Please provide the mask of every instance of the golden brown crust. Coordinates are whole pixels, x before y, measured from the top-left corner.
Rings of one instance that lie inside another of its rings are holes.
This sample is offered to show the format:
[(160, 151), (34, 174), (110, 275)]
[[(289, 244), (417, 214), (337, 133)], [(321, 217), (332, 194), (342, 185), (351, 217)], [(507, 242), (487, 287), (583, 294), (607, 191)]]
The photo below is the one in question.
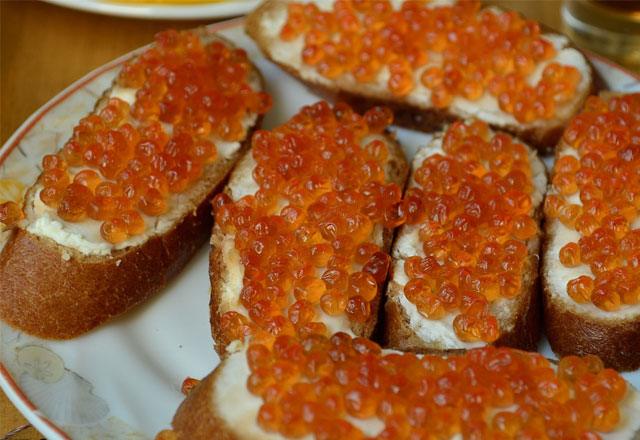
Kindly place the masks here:
[[(220, 356), (226, 355), (226, 347), (231, 341), (227, 340), (220, 330), (221, 316), (226, 312), (221, 303), (222, 291), (225, 281), (220, 274), (226, 273), (225, 266), (226, 262), (220, 244), (223, 238), (221, 231), (215, 226), (212, 234), (209, 272), (211, 285), (210, 312), (210, 319), (212, 335), (216, 350)], [(389, 181), (397, 184), (402, 188), (407, 178), (409, 171), (409, 166), (402, 149), (393, 135), (388, 133), (387, 136), (390, 141), (389, 159), (385, 169)], [(385, 287), (384, 283), (379, 288), (378, 296), (371, 302), (371, 319), (364, 323), (352, 323), (351, 329), (356, 335), (370, 337), (373, 333), (377, 323), (380, 310), (381, 297)], [(383, 251), (388, 252), (393, 241), (394, 231), (386, 229), (383, 232)], [(247, 154), (251, 154), (250, 150)]]
[(200, 382), (201, 383), (192, 390), (181, 404), (173, 418), (172, 424), (173, 430), (179, 440), (207, 439), (214, 440), (235, 440), (239, 438), (235, 435), (234, 436), (232, 427), (228, 426), (226, 422), (218, 416), (218, 412), (213, 403), (214, 385), (222, 369), (221, 365)]
[[(389, 107), (394, 113), (396, 124), (402, 126), (426, 132), (430, 132), (441, 129), (445, 125), (453, 121), (468, 118), (468, 115), (460, 115), (452, 113), (447, 109), (423, 108), (409, 104), (401, 97), (388, 96), (382, 97), (363, 90), (356, 93), (349, 92), (341, 89), (337, 86), (329, 87), (316, 81), (302, 79), (299, 71), (293, 67), (274, 60), (270, 53), (269, 46), (272, 42), (265, 38), (260, 29), (260, 22), (264, 15), (278, 7), (282, 7), (279, 1), (267, 0), (246, 17), (245, 24), (245, 31), (257, 44), (265, 57), (281, 68), (307, 85), (323, 93), (333, 95), (339, 100), (345, 101), (361, 114), (373, 106), (380, 105)], [(582, 106), (589, 95), (597, 92), (602, 81), (596, 77), (596, 71), (585, 56), (586, 62), (589, 68), (590, 82), (588, 89), (572, 103), (572, 111), (565, 119), (552, 121), (543, 126), (509, 125), (491, 125), (495, 129), (509, 132), (536, 148), (539, 152), (543, 154), (552, 152), (561, 136), (567, 122)], [(543, 31), (558, 34), (558, 32), (542, 26)], [(569, 47), (579, 50), (575, 45), (569, 43)]]
[[(165, 233), (153, 236), (140, 245), (112, 252), (107, 256), (93, 256), (85, 255), (74, 249), (60, 245), (52, 240), (34, 235), (21, 228), (15, 231), (0, 255), (0, 318), (16, 328), (39, 337), (50, 339), (69, 339), (84, 333), (141, 303), (163, 288), (187, 263), (200, 246), (206, 242), (211, 230), (210, 200), (223, 186), (236, 161), (248, 147), (251, 134), (261, 124), (262, 118), (258, 117), (254, 126), (250, 128), (238, 152), (230, 159), (222, 159), (212, 166), (203, 180), (202, 198)], [(264, 82), (260, 72), (254, 69), (264, 90)], [(198, 30), (202, 36), (206, 35), (206, 30)]]
[(545, 328), (546, 334), (552, 349), (558, 356), (595, 354), (599, 356), (607, 367), (622, 371), (630, 371), (640, 368), (640, 320), (613, 322), (588, 318), (572, 310), (553, 300), (549, 284), (543, 276), (543, 297)]

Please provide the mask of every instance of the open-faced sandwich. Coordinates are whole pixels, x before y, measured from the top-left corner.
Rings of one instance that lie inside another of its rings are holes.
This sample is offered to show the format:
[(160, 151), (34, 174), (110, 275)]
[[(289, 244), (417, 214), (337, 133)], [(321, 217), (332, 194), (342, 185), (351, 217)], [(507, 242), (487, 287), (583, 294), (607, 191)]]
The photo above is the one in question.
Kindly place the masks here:
[(536, 350), (539, 336), (539, 296), (537, 292), (538, 260), (540, 237), (538, 224), (541, 217), (542, 200), (547, 181), (545, 167), (534, 151), (505, 133), (493, 133), (484, 121), (455, 122), (443, 132), (437, 133), (427, 146), (418, 151), (414, 159), (412, 174), (403, 199), (408, 223), (400, 228), (393, 249), (393, 275), (388, 287), (385, 318), (385, 338), (389, 347), (402, 350), (421, 351), (463, 349), (481, 346), (492, 343), (530, 350)]
[(224, 192), (214, 199), (216, 222), (213, 233), (210, 271), (212, 287), (211, 316), (213, 333), (218, 351), (222, 353), (258, 330), (275, 336), (279, 334), (348, 332), (355, 335), (369, 337), (377, 320), (381, 289), (387, 275), (393, 228), (404, 221), (401, 202), (402, 188), (409, 170), (399, 145), (385, 130), (393, 119), (389, 109), (374, 107), (362, 116), (355, 113), (347, 106), (339, 104), (332, 108), (324, 101), (303, 108), (286, 123), (270, 131), (259, 131), (254, 135), (250, 152), (239, 161)]
[(325, 439), (450, 439), (471, 438), (494, 439), (636, 439), (640, 428), (640, 394), (613, 369), (605, 369), (597, 356), (562, 358), (556, 366), (541, 355), (508, 348), (484, 347), (445, 357), (382, 350), (369, 340), (338, 333), (329, 337), (315, 334), (304, 337), (280, 336), (270, 345), (252, 342), (246, 350), (229, 355), (217, 368), (189, 393), (173, 420), (173, 431), (163, 431), (157, 439), (282, 439), (286, 438)]
[(552, 181), (545, 203), (547, 241), (545, 248), (542, 274), (544, 289), (545, 327), (552, 349), (559, 354), (598, 354), (608, 366), (623, 370), (640, 369), (640, 94), (589, 97), (582, 112), (570, 122), (557, 149)]
[(204, 30), (200, 32), (167, 31), (159, 34), (154, 45), (124, 64), (114, 84), (98, 101), (93, 112), (78, 122), (71, 137), (60, 150), (42, 158), (42, 174), (26, 194), (23, 209), (11, 203), (1, 206), (0, 221), (15, 228), (0, 256), (0, 317), (12, 326), (44, 338), (71, 338), (87, 331), (141, 302), (164, 286), (184, 265), (209, 235), (211, 226), (210, 197), (221, 188), (250, 135), (270, 105), (270, 98), (262, 90), (262, 79), (242, 50)]
[(475, 117), (488, 123), (494, 128), (509, 131), (542, 150), (553, 148), (567, 122), (579, 109), (593, 87), (592, 69), (584, 56), (570, 45), (567, 38), (556, 33), (543, 33), (537, 23), (521, 18), (517, 13), (492, 7), (482, 7), (479, 1), (340, 1), (324, 0), (298, 2), (282, 0), (267, 0), (247, 18), (246, 30), (268, 58), (307, 84), (337, 93), (361, 111), (373, 104), (383, 104), (393, 108), (397, 123), (427, 131), (438, 128), (446, 121)]

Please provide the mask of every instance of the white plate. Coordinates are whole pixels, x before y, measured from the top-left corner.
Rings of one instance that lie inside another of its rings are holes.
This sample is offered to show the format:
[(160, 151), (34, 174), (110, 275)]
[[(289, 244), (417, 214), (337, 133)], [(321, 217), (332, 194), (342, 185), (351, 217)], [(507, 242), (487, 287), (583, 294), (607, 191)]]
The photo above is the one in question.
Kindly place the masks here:
[[(202, 248), (184, 271), (159, 295), (133, 312), (75, 340), (60, 342), (39, 340), (11, 329), (0, 322), (0, 385), (11, 400), (38, 430), (51, 439), (70, 438), (152, 438), (158, 431), (169, 426), (173, 414), (183, 398), (179, 387), (186, 376), (203, 377), (219, 362), (210, 338), (209, 313), (208, 246)], [(65, 90), (27, 120), (0, 150), (0, 178), (17, 179), (28, 185), (39, 173), (37, 167), (43, 154), (58, 149), (70, 135), (73, 123), (93, 107), (94, 99), (110, 84), (125, 56), (94, 71)], [(317, 101), (319, 97), (265, 59), (242, 30), (242, 19), (211, 26), (247, 51), (262, 72), (275, 104), (265, 119), (264, 127), (269, 128), (285, 121), (303, 105)], [(605, 60), (593, 57), (592, 61), (609, 86), (618, 90), (640, 90), (638, 78)], [(398, 136), (409, 157), (428, 139), (428, 135), (407, 130), (398, 130)], [(636, 387), (640, 387), (640, 372), (625, 375)], [(540, 344), (541, 353), (553, 357), (546, 341)]]
[(141, 18), (146, 19), (164, 19), (183, 20), (231, 17), (244, 14), (251, 10), (258, 4), (260, 0), (221, 0), (202, 3), (188, 3), (178, 4), (145, 2), (144, 0), (126, 2), (114, 0), (44, 0), (50, 3), (79, 10), (107, 15)]

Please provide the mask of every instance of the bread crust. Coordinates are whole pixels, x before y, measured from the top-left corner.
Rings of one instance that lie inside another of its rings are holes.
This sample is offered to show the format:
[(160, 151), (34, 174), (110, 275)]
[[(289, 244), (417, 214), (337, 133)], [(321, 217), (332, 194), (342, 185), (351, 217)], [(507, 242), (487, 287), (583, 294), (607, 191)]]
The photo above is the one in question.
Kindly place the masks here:
[(233, 429), (222, 419), (218, 415), (217, 409), (213, 403), (214, 386), (222, 368), (220, 366), (211, 373), (200, 382), (196, 387), (192, 389), (176, 411), (172, 423), (173, 431), (178, 440), (208, 439), (215, 440), (236, 440), (239, 438), (233, 433)]
[[(210, 320), (212, 335), (216, 350), (220, 356), (225, 356), (227, 346), (231, 341), (227, 340), (221, 331), (221, 317), (226, 312), (221, 303), (222, 292), (225, 281), (221, 275), (226, 273), (226, 263), (221, 245), (224, 236), (218, 227), (214, 226), (212, 234), (209, 272), (211, 285), (210, 312)], [(403, 151), (394, 136), (387, 132), (390, 147), (389, 158), (386, 167), (386, 176), (389, 182), (395, 183), (403, 188), (409, 173), (409, 166)], [(371, 317), (366, 323), (352, 323), (351, 329), (355, 335), (366, 337), (370, 337), (373, 333), (377, 323), (380, 312), (381, 296), (385, 289), (385, 282), (378, 287), (378, 294), (371, 304)], [(389, 229), (383, 229), (383, 244), (382, 248), (386, 253), (390, 250), (394, 235), (394, 231)], [(251, 154), (250, 150), (245, 154)]]
[[(257, 44), (265, 57), (285, 71), (312, 88), (326, 94), (335, 96), (337, 100), (343, 101), (349, 104), (357, 111), (362, 113), (373, 106), (380, 105), (390, 108), (394, 113), (395, 118), (394, 123), (401, 126), (426, 132), (430, 132), (441, 129), (447, 124), (454, 121), (468, 118), (470, 116), (455, 114), (448, 109), (424, 108), (409, 104), (401, 97), (389, 96), (382, 97), (362, 90), (357, 93), (340, 89), (337, 85), (329, 87), (316, 81), (303, 79), (297, 69), (278, 61), (273, 58), (268, 48), (271, 43), (260, 31), (260, 22), (264, 14), (275, 8), (282, 7), (284, 3), (274, 0), (266, 0), (247, 16), (245, 23), (245, 31)], [(589, 85), (585, 91), (571, 106), (571, 111), (568, 117), (551, 121), (547, 124), (538, 126), (523, 124), (491, 125), (493, 129), (507, 131), (534, 147), (542, 154), (552, 153), (568, 121), (583, 105), (588, 96), (597, 92), (597, 87), (601, 82), (596, 77), (596, 72), (589, 60), (585, 57), (586, 62), (589, 69)], [(558, 32), (542, 25), (543, 31), (558, 34)], [(579, 50), (575, 45), (569, 43), (568, 47)]]
[[(9, 324), (32, 335), (47, 339), (68, 339), (78, 336), (123, 313), (160, 291), (187, 263), (194, 254), (207, 240), (213, 223), (210, 211), (210, 199), (223, 188), (230, 172), (237, 160), (248, 147), (251, 134), (261, 125), (262, 117), (258, 116), (254, 125), (250, 127), (240, 149), (229, 159), (222, 158), (210, 168), (202, 179), (206, 181), (201, 198), (166, 233), (154, 235), (140, 245), (113, 251), (107, 256), (86, 255), (73, 248), (61, 245), (50, 239), (35, 235), (21, 228), (15, 230), (0, 255), (0, 317)], [(253, 73), (259, 78), (261, 89), (265, 89), (261, 73), (253, 66)], [(227, 44), (233, 45), (219, 36), (214, 36)], [(203, 37), (207, 32), (203, 29), (198, 31)], [(104, 94), (97, 103), (104, 100)]]
[(606, 366), (621, 371), (631, 371), (640, 368), (640, 320), (621, 320), (617, 322), (613, 322), (587, 317), (576, 312), (553, 300), (549, 284), (543, 275), (543, 298), (545, 331), (552, 349), (558, 356), (577, 355), (581, 356), (589, 354), (598, 355), (603, 361)]

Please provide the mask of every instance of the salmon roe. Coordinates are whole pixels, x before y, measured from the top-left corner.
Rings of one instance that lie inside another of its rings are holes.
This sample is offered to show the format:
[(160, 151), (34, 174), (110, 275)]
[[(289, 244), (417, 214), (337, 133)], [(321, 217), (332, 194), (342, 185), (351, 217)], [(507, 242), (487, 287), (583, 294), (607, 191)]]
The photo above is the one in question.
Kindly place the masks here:
[(418, 228), (424, 255), (408, 257), (404, 262), (404, 271), (409, 280), (404, 287), (404, 295), (427, 319), (439, 319), (450, 313), (456, 313), (452, 326), (459, 339), (466, 342), (477, 341), (494, 342), (500, 335), (499, 323), (490, 310), (491, 304), (500, 298), (512, 299), (520, 295), (523, 273), (528, 253), (526, 241), (536, 235), (538, 227), (532, 216), (532, 174), (528, 149), (504, 133), (491, 134), (485, 122), (474, 121), (466, 123), (460, 122), (452, 124), (445, 133), (442, 142), (443, 153), (428, 156), (414, 173), (414, 184), (407, 190), (403, 201), (408, 223)]
[[(479, 1), (461, 1), (453, 5), (430, 5), (426, 2), (404, 1), (399, 9), (394, 9), (390, 1), (337, 0), (330, 11), (321, 10), (313, 3), (289, 3), (287, 20), (280, 31), (280, 38), (286, 42), (304, 40), (301, 56), (303, 62), (330, 80), (348, 74), (359, 84), (385, 80), (390, 93), (400, 98), (424, 87), (429, 90), (431, 104), (438, 109), (448, 107), (457, 96), (474, 102), (487, 94), (496, 99), (500, 109), (512, 115), (521, 123), (554, 118), (559, 108), (572, 99), (582, 76), (575, 67), (551, 62), (557, 51), (550, 41), (542, 37), (538, 23), (521, 18), (516, 12), (501, 12), (486, 8), (481, 10)], [(535, 84), (529, 84), (535, 69), (542, 69), (540, 77)]]
[(249, 83), (251, 68), (245, 52), (240, 49), (232, 49), (217, 40), (205, 45), (195, 33), (169, 30), (156, 35), (155, 45), (124, 65), (116, 81), (116, 88), (136, 89), (133, 106), (121, 99), (112, 96), (92, 114), (82, 119), (74, 128), (72, 137), (57, 154), (45, 156), (42, 161), (41, 189), (39, 196), (42, 202), (55, 210), (61, 219), (71, 222), (81, 222), (88, 218), (99, 221), (101, 237), (112, 244), (145, 232), (145, 217), (158, 217), (171, 208), (171, 196), (185, 191), (202, 176), (205, 168), (217, 159), (215, 140), (241, 141), (247, 133), (242, 121), (252, 113), (265, 113), (270, 105), (270, 97), (264, 93), (254, 91)]
[(257, 131), (252, 138), (252, 153), (255, 165), (252, 175), (258, 190), (233, 201), (225, 194), (217, 195), (213, 201), (216, 223), (223, 233), (233, 236), (244, 270), (243, 285), (239, 295), (244, 312), (229, 311), (221, 315), (221, 330), (228, 342), (251, 335), (268, 339), (280, 335), (326, 334), (325, 316), (344, 316), (354, 325), (368, 322), (380, 285), (386, 278), (391, 258), (374, 242), (383, 227), (392, 228), (404, 222), (400, 186), (386, 181), (385, 168), (389, 150), (383, 132), (392, 121), (392, 113), (386, 108), (374, 107), (361, 117), (344, 104), (337, 104), (333, 109), (324, 101), (305, 107), (285, 124), (271, 131)]
[(262, 429), (289, 437), (313, 435), (318, 439), (365, 439), (365, 434), (357, 427), (356, 420), (377, 419), (383, 424), (376, 439), (420, 439), (451, 438), (456, 435), (474, 439), (557, 438), (599, 439), (597, 432), (609, 432), (616, 428), (620, 419), (619, 403), (626, 394), (626, 382), (615, 370), (604, 369), (601, 360), (594, 356), (563, 358), (556, 368), (540, 354), (490, 346), (447, 357), (394, 352), (384, 353), (378, 345), (364, 338), (352, 338), (343, 332), (329, 337), (314, 334), (299, 338), (283, 335), (277, 337), (272, 347), (255, 342), (248, 347), (246, 357), (251, 373), (247, 381), (248, 390), (263, 400), (256, 419)]
[(11, 201), (6, 201), (8, 202), (0, 203), (0, 223), (4, 224), (7, 227), (11, 227), (15, 226), (18, 222), (24, 218), (24, 215), (21, 206), (15, 202)]
[(572, 120), (563, 134), (564, 146), (554, 167), (552, 192), (545, 201), (545, 214), (552, 219), (558, 219), (565, 227), (577, 231), (580, 237), (576, 242), (569, 242), (560, 249), (558, 257), (564, 267), (579, 267), (583, 274), (567, 282), (567, 294), (578, 303), (591, 303), (605, 311), (615, 311), (626, 305), (640, 304), (640, 230), (638, 224), (640, 205), (640, 100), (640, 94), (630, 94), (607, 99), (588, 97), (584, 111)]

